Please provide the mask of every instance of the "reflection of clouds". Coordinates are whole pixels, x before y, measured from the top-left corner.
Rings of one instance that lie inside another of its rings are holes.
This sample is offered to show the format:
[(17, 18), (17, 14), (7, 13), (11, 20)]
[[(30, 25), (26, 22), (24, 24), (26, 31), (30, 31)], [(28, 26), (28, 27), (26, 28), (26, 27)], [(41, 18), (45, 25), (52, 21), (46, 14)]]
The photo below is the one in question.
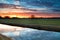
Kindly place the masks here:
[(15, 26), (11, 26), (2, 24), (0, 24), (0, 32), (7, 32), (11, 31), (10, 32), (14, 31), (18, 31), (25, 30), (23, 28)]
[[(6, 37), (11, 37), (12, 39), (19, 40), (34, 40), (32, 39), (37, 40), (54, 40), (52, 39), (57, 40), (57, 39), (60, 40), (60, 33), (56, 32), (52, 32), (41, 30), (32, 29), (28, 28), (24, 28), (9, 26), (11, 27), (7, 26), (6, 24), (7, 27), (5, 28), (9, 27), (9, 28), (12, 27), (16, 29), (16, 30), (11, 32), (11, 31), (0, 33), (3, 35), (8, 36)], [(3, 28), (5, 27), (0, 27)], [(1, 25), (1, 24), (0, 23), (0, 25)], [(7, 29), (6, 28), (6, 30), (7, 30)]]
[(24, 30), (12, 32), (2, 33), (2, 34), (6, 36), (11, 37), (16, 40), (54, 40), (52, 39), (56, 40), (58, 40), (56, 39), (60, 40), (60, 33), (56, 32), (52, 32), (40, 30), (37, 30), (28, 28), (24, 28)]
[(17, 29), (16, 31), (10, 32), (9, 31), (7, 32), (0, 33), (2, 34), (9, 37), (20, 36), (20, 34), (24, 34), (23, 35), (27, 34), (27, 32), (31, 33), (35, 31), (33, 30), (37, 31), (38, 30), (28, 28), (24, 28), (21, 30)]
[(20, 32), (16, 31), (12, 32), (5, 32), (0, 34), (2, 34), (9, 37), (18, 36), (20, 35)]

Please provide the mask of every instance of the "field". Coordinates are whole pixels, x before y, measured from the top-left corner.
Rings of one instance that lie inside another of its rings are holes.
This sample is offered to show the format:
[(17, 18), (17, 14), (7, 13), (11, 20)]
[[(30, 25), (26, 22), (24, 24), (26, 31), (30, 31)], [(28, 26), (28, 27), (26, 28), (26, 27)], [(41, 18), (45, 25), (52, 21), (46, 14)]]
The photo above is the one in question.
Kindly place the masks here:
[(60, 26), (60, 19), (0, 19), (0, 24), (1, 22), (6, 23), (11, 23), (16, 24), (14, 23), (19, 24), (32, 24), (43, 25), (47, 25), (56, 26)]

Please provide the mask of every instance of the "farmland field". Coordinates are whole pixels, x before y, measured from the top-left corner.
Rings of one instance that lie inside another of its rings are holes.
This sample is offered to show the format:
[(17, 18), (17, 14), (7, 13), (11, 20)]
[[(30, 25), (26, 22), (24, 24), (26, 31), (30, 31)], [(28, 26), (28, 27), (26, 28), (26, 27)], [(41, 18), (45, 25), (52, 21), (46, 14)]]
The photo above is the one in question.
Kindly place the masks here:
[(6, 23), (11, 23), (15, 24), (13, 23), (20, 24), (31, 24), (44, 25), (49, 25), (56, 26), (60, 26), (60, 19), (0, 19), (0, 24), (1, 22)]

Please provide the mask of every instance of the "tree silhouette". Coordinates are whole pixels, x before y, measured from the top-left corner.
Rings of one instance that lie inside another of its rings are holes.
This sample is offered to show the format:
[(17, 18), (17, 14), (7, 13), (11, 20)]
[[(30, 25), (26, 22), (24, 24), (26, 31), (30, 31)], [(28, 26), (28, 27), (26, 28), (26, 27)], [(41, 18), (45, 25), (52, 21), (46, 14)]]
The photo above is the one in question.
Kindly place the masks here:
[(5, 16), (5, 18), (11, 18), (9, 16)]
[(35, 15), (31, 15), (31, 18), (35, 18)]

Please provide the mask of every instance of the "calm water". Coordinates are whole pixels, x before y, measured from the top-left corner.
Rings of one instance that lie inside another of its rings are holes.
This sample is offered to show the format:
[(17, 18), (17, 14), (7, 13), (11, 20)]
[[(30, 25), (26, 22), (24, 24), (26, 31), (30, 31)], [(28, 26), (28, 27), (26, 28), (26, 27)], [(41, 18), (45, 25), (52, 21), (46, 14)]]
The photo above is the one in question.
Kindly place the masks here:
[(12, 32), (3, 33), (1, 34), (8, 36), (8, 37), (12, 37), (13, 39), (14, 40), (60, 40), (60, 33), (56, 32), (52, 32), (40, 30), (31, 29), (27, 28), (23, 29), (25, 30)]

